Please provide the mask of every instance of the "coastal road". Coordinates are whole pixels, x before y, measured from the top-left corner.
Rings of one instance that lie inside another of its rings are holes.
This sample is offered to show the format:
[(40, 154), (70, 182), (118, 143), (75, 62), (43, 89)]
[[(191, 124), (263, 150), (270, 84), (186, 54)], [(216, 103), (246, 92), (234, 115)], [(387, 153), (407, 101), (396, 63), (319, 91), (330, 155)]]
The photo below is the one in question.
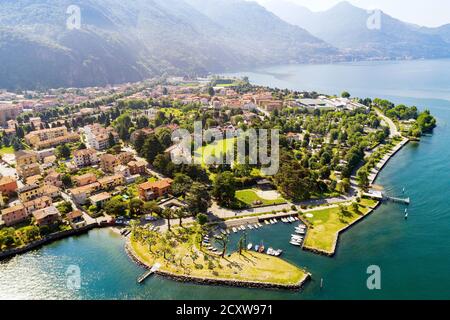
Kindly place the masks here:
[(393, 121), (382, 113), (378, 108), (374, 108), (374, 109), (378, 116), (382, 118), (384, 122), (388, 125), (390, 130), (390, 134), (389, 137), (392, 138), (397, 137), (395, 136), (400, 136), (400, 132), (398, 131), (397, 127)]

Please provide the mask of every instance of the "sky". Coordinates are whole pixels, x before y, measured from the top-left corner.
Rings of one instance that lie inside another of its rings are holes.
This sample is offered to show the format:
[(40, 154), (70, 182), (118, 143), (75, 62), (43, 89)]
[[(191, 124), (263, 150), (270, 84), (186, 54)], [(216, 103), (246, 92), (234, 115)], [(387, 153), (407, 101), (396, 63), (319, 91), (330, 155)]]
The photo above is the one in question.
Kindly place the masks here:
[[(403, 21), (418, 24), (424, 26), (434, 27), (449, 23), (450, 23), (450, 0), (347, 0), (351, 3), (356, 6), (367, 9), (380, 9), (390, 15)], [(342, 1), (343, 0), (284, 0), (302, 5), (313, 11), (322, 11), (327, 9)], [(269, 0), (255, 0), (258, 2), (263, 3)]]

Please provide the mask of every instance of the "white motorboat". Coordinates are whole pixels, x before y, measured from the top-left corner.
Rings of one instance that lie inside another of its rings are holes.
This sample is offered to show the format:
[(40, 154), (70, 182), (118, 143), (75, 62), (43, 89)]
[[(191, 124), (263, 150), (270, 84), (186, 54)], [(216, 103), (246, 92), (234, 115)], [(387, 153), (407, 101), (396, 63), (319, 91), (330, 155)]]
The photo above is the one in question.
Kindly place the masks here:
[(266, 220), (263, 222), (267, 225), (269, 225), (270, 224), (268, 220)]
[(290, 241), (290, 245), (291, 244), (295, 246), (301, 246), (301, 243), (300, 242)]
[(237, 231), (238, 230), (234, 227), (233, 226), (232, 230), (235, 234)]
[(251, 244), (250, 242), (247, 246), (247, 250), (251, 250), (253, 246), (252, 242)]
[(253, 228), (253, 226), (249, 224), (248, 227), (251, 231)]

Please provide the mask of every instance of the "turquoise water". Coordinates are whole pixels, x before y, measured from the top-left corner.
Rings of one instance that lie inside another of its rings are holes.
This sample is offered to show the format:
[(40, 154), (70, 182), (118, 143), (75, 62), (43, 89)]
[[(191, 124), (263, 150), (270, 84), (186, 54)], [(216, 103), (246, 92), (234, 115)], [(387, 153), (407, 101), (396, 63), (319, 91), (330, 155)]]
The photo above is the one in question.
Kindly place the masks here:
[[(395, 101), (430, 108), (438, 118), (439, 126), (433, 135), (424, 137), (420, 144), (411, 143), (396, 155), (381, 173), (377, 181), (392, 195), (401, 195), (403, 187), (412, 200), (407, 221), (403, 218), (404, 207), (396, 204), (384, 204), (366, 219), (341, 236), (337, 254), (333, 259), (305, 252), (287, 243), (294, 226), (280, 224), (249, 233), (249, 240), (255, 243), (262, 241), (268, 246), (285, 249), (284, 259), (308, 269), (313, 275), (313, 279), (301, 292), (292, 292), (183, 284), (157, 277), (148, 279), (143, 285), (136, 284), (136, 278), (144, 271), (130, 261), (124, 252), (122, 239), (108, 229), (95, 230), (86, 235), (61, 241), (0, 264), (0, 298), (53, 299), (338, 299), (407, 299), (420, 298), (450, 299), (450, 212), (449, 208), (450, 190), (449, 186), (450, 130), (448, 123), (450, 119), (450, 60), (369, 63), (317, 66), (285, 66), (246, 73), (254, 83), (275, 86), (335, 93), (347, 90), (357, 96), (385, 97)], [(378, 265), (381, 269), (381, 291), (371, 291), (366, 288), (366, 270), (369, 265)], [(68, 289), (66, 271), (71, 264), (80, 267), (81, 289)], [(320, 289), (320, 278), (324, 278), (324, 288)], [(232, 243), (237, 241), (238, 235), (233, 235)]]

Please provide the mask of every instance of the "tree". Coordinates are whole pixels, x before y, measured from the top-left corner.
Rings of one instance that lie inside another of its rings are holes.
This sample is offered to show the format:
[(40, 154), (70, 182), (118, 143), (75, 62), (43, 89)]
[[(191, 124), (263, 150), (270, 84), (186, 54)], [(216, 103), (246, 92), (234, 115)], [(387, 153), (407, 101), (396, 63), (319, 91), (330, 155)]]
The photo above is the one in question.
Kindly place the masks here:
[(204, 214), (198, 214), (196, 218), (197, 221), (200, 226), (204, 226), (207, 222), (208, 220), (208, 216)]
[(59, 207), (57, 207), (60, 212), (60, 213), (64, 214), (68, 214), (68, 213), (72, 212), (73, 208), (71, 202), (67, 201), (63, 201), (62, 203), (57, 206)]
[(227, 234), (222, 234), (224, 235), (217, 236), (216, 239), (221, 245), (223, 249), (222, 254), (221, 252), (221, 257), (224, 258), (226, 253), (227, 246), (229, 242), (229, 238)]
[(73, 183), (70, 175), (68, 174), (64, 174), (63, 176), (62, 174), (61, 180), (65, 188), (69, 188), (72, 187)]
[(350, 96), (351, 96), (349, 92), (345, 91), (341, 93), (341, 97), (344, 98), (350, 98)]
[(179, 219), (179, 224), (181, 228), (182, 226), (182, 219), (186, 217), (187, 217), (187, 213), (185, 209), (183, 208), (179, 208), (174, 211), (174, 215)]
[(178, 196), (183, 196), (183, 198), (191, 187), (193, 182), (191, 178), (190, 177), (186, 175), (181, 173), (177, 173), (174, 178), (174, 180), (171, 186), (171, 190), (173, 195)]
[(174, 216), (174, 211), (168, 207), (161, 212), (161, 216), (165, 219), (167, 220), (168, 226), (168, 230), (171, 231), (171, 220)]
[(127, 207), (126, 203), (119, 198), (116, 197), (109, 200), (105, 203), (104, 209), (106, 213), (114, 216), (118, 216), (123, 214), (126, 211)]
[(71, 153), (71, 149), (66, 145), (68, 144), (63, 144), (57, 147), (57, 153), (60, 158), (66, 159), (70, 158)]
[(213, 184), (213, 192), (212, 190), (213, 195), (218, 201), (220, 205), (230, 206), (235, 201), (236, 185), (236, 180), (233, 174), (229, 171), (225, 171), (225, 172), (217, 174)]
[(143, 146), (141, 150), (141, 154), (149, 163), (153, 163), (157, 155), (163, 152), (163, 149), (159, 141), (155, 135), (153, 134), (152, 134), (147, 137)]
[(213, 87), (211, 86), (209, 86), (208, 89), (208, 95), (209, 93), (210, 97), (213, 97), (215, 95), (215, 91)]
[(358, 213), (359, 211), (359, 206), (357, 202), (353, 202), (352, 204), (352, 208), (355, 213)]
[(112, 132), (110, 132), (108, 137), (109, 145), (110, 148), (114, 146), (116, 143), (114, 136)]
[(143, 212), (146, 214), (155, 214), (160, 215), (162, 210), (161, 209), (157, 203), (156, 201), (148, 201), (150, 202), (145, 202), (143, 205)]
[(138, 198), (135, 198), (131, 199), (128, 206), (129, 208), (130, 216), (135, 216), (142, 215), (144, 212), (144, 202)]
[(185, 198), (185, 202), (187, 203), (187, 210), (194, 216), (200, 213), (206, 213), (208, 209), (211, 205), (211, 197), (206, 186), (195, 181), (191, 186), (191, 187)]

